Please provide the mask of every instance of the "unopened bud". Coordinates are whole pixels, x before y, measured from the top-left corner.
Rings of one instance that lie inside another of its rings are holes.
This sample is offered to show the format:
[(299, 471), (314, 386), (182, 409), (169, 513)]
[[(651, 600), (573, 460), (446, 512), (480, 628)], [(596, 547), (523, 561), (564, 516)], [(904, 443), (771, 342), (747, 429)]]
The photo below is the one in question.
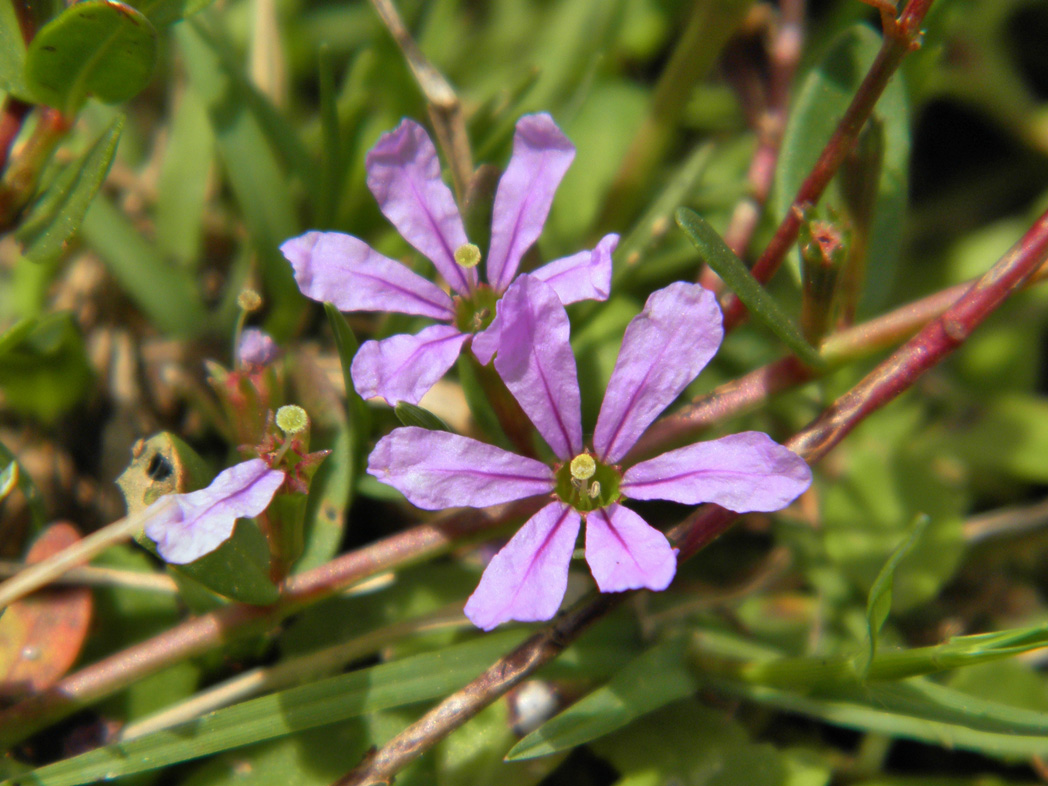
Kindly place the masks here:
[(263, 303), (261, 295), (256, 291), (250, 288), (246, 288), (239, 293), (237, 300), (238, 307), (245, 312), (254, 312), (261, 308)]

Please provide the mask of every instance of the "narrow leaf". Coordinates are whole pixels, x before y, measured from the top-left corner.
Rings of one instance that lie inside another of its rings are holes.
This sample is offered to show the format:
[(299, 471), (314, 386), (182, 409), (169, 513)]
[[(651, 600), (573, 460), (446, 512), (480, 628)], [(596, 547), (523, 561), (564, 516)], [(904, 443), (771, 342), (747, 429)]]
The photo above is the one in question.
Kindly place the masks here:
[(153, 244), (137, 232), (126, 217), (103, 196), (94, 199), (80, 229), (86, 241), (103, 259), (123, 289), (160, 330), (179, 335), (192, 335), (207, 328), (207, 316), (193, 282), (187, 273), (166, 263)]
[(62, 252), (65, 244), (78, 230), (91, 203), (103, 183), (111, 165), (125, 120), (122, 114), (115, 119), (84, 154), (61, 171), (32, 208), (15, 236), (24, 246), (23, 255), (31, 261), (44, 264), (55, 261)]
[(248, 701), (189, 722), (126, 742), (101, 748), (40, 768), (24, 776), (15, 776), (5, 783), (39, 786), (74, 786), (155, 769), (269, 739), (280, 738), (293, 733), (377, 711), (436, 698), (451, 693), (477, 675), (495, 659), (524, 637), (520, 630), (487, 635), (462, 644), (349, 673)]
[(90, 95), (106, 103), (120, 102), (133, 97), (149, 83), (157, 60), (157, 32), (147, 18), (134, 8), (116, 0), (84, 0), (69, 7), (39, 31), (29, 46), (25, 66), (26, 80), (36, 96), (43, 102), (69, 114), (74, 114)]
[(695, 212), (686, 208), (679, 208), (676, 213), (677, 222), (698, 250), (703, 260), (720, 276), (752, 313), (773, 331), (798, 358), (814, 368), (821, 368), (825, 365), (818, 353), (803, 337), (798, 327), (780, 307), (777, 302), (752, 275), (745, 265), (731, 250), (716, 231)]
[(359, 343), (342, 313), (332, 303), (324, 303), (324, 309), (333, 332), (342, 371), (351, 431), (358, 436), (358, 441), (364, 439), (370, 430), (370, 413), (364, 400), (356, 391), (351, 378), (351, 369), (352, 361), (359, 347)]
[(24, 80), (26, 45), (14, 7), (14, 2), (0, 2), (0, 90), (23, 100), (32, 100), (32, 95)]
[(867, 606), (867, 615), (868, 637), (867, 646), (857, 665), (857, 670), (862, 679), (866, 678), (876, 653), (879, 634), (890, 613), (895, 571), (902, 560), (910, 553), (925, 531), (931, 519), (923, 513), (916, 517), (906, 538), (893, 552), (877, 576), (869, 592)]
[(594, 691), (528, 735), (512, 748), (505, 758), (510, 761), (545, 756), (583, 744), (613, 732), (639, 717), (694, 692), (698, 686), (697, 679), (684, 662), (686, 645), (685, 638), (677, 638), (659, 644), (638, 657), (621, 670), (604, 686)]
[(394, 408), (396, 416), (404, 426), (416, 426), (431, 430), (436, 430), (452, 432), (451, 428), (444, 420), (434, 413), (422, 407), (400, 400)]

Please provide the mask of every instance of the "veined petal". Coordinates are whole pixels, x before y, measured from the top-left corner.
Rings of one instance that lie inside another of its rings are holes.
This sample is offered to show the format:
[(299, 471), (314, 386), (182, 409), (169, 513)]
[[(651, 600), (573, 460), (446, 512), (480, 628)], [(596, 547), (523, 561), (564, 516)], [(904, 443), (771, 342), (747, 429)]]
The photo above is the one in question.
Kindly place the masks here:
[(517, 122), (512, 157), (499, 183), (494, 203), (491, 238), (486, 270), (488, 282), (497, 293), (506, 290), (517, 273), (522, 256), (540, 235), (558, 186), (574, 157), (575, 149), (547, 113), (522, 116)]
[(321, 302), (330, 302), (343, 311), (389, 311), (430, 317), (446, 321), (454, 319), (454, 305), (452, 299), (436, 285), (399, 263), (380, 254), (358, 238), (342, 233), (312, 231), (281, 244), (281, 251), (291, 264), (300, 290), (308, 297)]
[(530, 274), (545, 282), (553, 288), (564, 305), (583, 300), (606, 300), (610, 293), (612, 270), (611, 256), (619, 241), (618, 234), (609, 234), (604, 237), (593, 250), (579, 252), (573, 255), (553, 261), (539, 268)]
[(722, 314), (713, 293), (696, 284), (677, 282), (652, 294), (648, 299), (643, 310), (627, 327), (618, 358), (607, 388), (594, 433), (594, 449), (603, 462), (614, 463), (621, 459), (655, 418), (669, 405), (698, 374), (716, 352), (723, 335)]
[(494, 361), (495, 369), (557, 457), (566, 460), (582, 451), (581, 404), (575, 359), (569, 343), (570, 326), (563, 306), (552, 288), (531, 276), (525, 275), (518, 278), (498, 303), (497, 318), (501, 319), (497, 354)]
[(414, 427), (400, 427), (378, 441), (369, 458), (367, 472), (379, 480), (401, 491), (411, 503), (428, 511), (461, 506), (485, 507), (552, 491), (554, 486), (553, 471), (545, 464), (457, 434)]
[(464, 613), (480, 629), (489, 630), (506, 621), (538, 621), (551, 619), (559, 608), (566, 590), (569, 564), (580, 526), (580, 515), (572, 508), (558, 501), (546, 506), (533, 516), (495, 556), (486, 568), (476, 589), (466, 603)]
[(146, 523), (145, 534), (156, 543), (158, 552), (168, 563), (183, 564), (191, 562), (214, 550), (232, 535), (237, 518), (256, 516), (265, 510), (285, 478), (284, 472), (270, 469), (262, 459), (253, 459), (228, 468), (215, 477), (209, 487), (193, 492), (175, 495), (173, 504), (167, 496), (157, 500), (151, 507), (165, 511)]
[(359, 394), (365, 398), (380, 396), (393, 406), (400, 400), (416, 405), (425, 393), (440, 379), (455, 362), (469, 334), (460, 333), (453, 325), (435, 325), (424, 329), (415, 335), (400, 334), (378, 341), (369, 341), (362, 344), (352, 362), (351, 373), (354, 386)]
[(463, 223), (452, 193), (441, 178), (440, 164), (435, 147), (421, 125), (406, 118), (392, 131), (382, 135), (366, 157), (367, 182), (383, 213), (409, 243), (433, 262), (438, 271), (455, 291), (466, 295), (478, 282), (477, 269), (465, 269), (454, 261), (454, 251), (468, 242)]
[(615, 592), (643, 588), (659, 591), (663, 590), (671, 583), (676, 571), (676, 553), (663, 533), (651, 527), (636, 513), (618, 504), (614, 504), (588, 514), (586, 527), (585, 556), (601, 592)]
[(811, 470), (804, 460), (763, 433), (750, 431), (731, 435), (720, 439), (698, 443), (668, 452), (629, 468), (624, 474), (621, 489), (624, 494), (635, 499), (666, 499), (688, 504), (713, 502), (733, 511), (739, 512), (779, 510), (789, 504), (810, 486), (812, 478)]

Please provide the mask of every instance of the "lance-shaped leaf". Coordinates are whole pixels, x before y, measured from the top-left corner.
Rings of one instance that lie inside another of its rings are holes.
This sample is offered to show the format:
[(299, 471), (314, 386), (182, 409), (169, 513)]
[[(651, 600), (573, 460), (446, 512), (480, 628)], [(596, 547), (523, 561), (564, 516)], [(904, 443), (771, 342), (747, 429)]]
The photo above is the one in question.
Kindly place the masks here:
[(772, 330), (789, 348), (797, 357), (810, 366), (821, 369), (825, 364), (818, 353), (803, 337), (799, 328), (782, 309), (777, 302), (753, 276), (743, 262), (735, 255), (716, 231), (695, 212), (686, 208), (680, 208), (676, 213), (676, 221), (699, 251), (702, 258), (724, 281), (753, 314)]

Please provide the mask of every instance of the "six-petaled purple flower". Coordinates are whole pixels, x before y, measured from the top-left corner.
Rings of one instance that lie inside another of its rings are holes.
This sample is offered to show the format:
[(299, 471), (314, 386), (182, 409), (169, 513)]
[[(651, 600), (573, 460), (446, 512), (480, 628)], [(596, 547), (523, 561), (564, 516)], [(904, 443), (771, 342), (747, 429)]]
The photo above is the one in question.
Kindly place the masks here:
[[(420, 124), (406, 119), (394, 130), (382, 136), (367, 157), (368, 185), (384, 214), (408, 242), (430, 260), (455, 294), (451, 295), (400, 263), (378, 253), (358, 238), (341, 233), (312, 231), (285, 242), (280, 248), (293, 267), (300, 290), (314, 300), (331, 302), (342, 311), (389, 311), (432, 318), (442, 323), (412, 334), (363, 343), (350, 368), (355, 388), (365, 398), (380, 396), (392, 404), (402, 400), (415, 404), (455, 362), (465, 342), (485, 329), (494, 314), (495, 304), (517, 275), (522, 257), (540, 236), (556, 190), (574, 156), (574, 148), (547, 113), (524, 116), (517, 123), (511, 160), (499, 183), (494, 202), (490, 244), (485, 262), (487, 283), (481, 283), (477, 270), (481, 250), (469, 242), (453, 195), (442, 179), (436, 149)], [(610, 294), (611, 256), (619, 237), (609, 233), (593, 249), (555, 260), (532, 273), (549, 284), (564, 304), (586, 299), (604, 300)]]
[(192, 492), (161, 497), (150, 507), (157, 512), (145, 525), (145, 534), (156, 543), (158, 552), (163, 559), (172, 564), (186, 564), (212, 552), (231, 536), (238, 518), (253, 517), (264, 511), (285, 479), (284, 471), (271, 469), (263, 459), (252, 459), (229, 468), (217, 475), (208, 487)]
[(810, 486), (811, 470), (801, 458), (760, 432), (746, 432), (677, 449), (624, 469), (619, 464), (652, 421), (680, 394), (715, 354), (723, 334), (721, 312), (712, 293), (695, 284), (675, 283), (651, 295), (641, 313), (629, 325), (600, 410), (590, 452), (583, 443), (576, 363), (569, 344), (569, 323), (558, 293), (533, 276), (520, 276), (501, 300), (490, 330), (474, 339), (473, 350), (483, 364), (490, 360), (559, 461), (552, 466), (460, 435), (411, 427), (396, 429), (379, 441), (369, 459), (368, 473), (401, 491), (415, 505), (428, 510), (459, 506), (485, 507), (539, 494), (552, 494), (552, 501), (535, 514), (491, 561), (464, 610), (476, 626), (488, 630), (507, 620), (531, 621), (552, 618), (565, 594), (569, 564), (583, 517), (586, 521), (585, 557), (601, 592), (643, 588), (663, 590), (676, 574), (676, 555), (665, 536), (621, 503), (625, 498), (670, 500), (687, 504), (714, 502), (737, 512), (779, 510)]

